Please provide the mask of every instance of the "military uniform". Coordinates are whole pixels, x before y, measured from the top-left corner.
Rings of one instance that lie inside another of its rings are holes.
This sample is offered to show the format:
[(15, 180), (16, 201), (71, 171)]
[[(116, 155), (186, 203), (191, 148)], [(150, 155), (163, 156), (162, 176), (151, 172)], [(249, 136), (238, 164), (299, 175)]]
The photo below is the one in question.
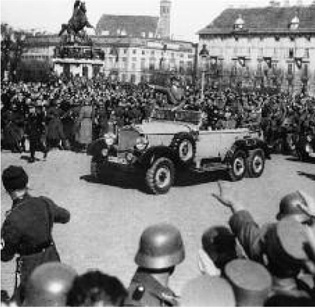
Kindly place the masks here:
[(239, 240), (249, 258), (257, 262), (264, 263), (263, 256), (265, 248), (265, 238), (266, 234), (269, 229), (273, 224), (267, 224), (260, 227), (257, 224), (254, 220), (251, 214), (247, 210), (243, 210), (235, 213), (231, 218), (229, 222), (232, 231), (236, 236)]
[(129, 296), (125, 302), (125, 306), (138, 306), (161, 307), (167, 307), (178, 306), (177, 297), (172, 290), (166, 287), (161, 285), (153, 276), (147, 273), (138, 270), (134, 276), (131, 282), (129, 289)]
[[(2, 241), (1, 260), (5, 262), (12, 260), (16, 253), (19, 255), (17, 262), (17, 272), (20, 278), (20, 286), (17, 291), (17, 281), (15, 286), (15, 290), (18, 294), (23, 291), (26, 282), (29, 276), (34, 269), (41, 264), (53, 261), (61, 261), (52, 237), (52, 231), (53, 223), (67, 223), (70, 219), (70, 214), (66, 209), (59, 207), (51, 200), (45, 197), (33, 197), (26, 193), (22, 198), (15, 199), (11, 210), (7, 212), (6, 218), (3, 224), (1, 232)], [(22, 292), (20, 297), (24, 298)]]
[(36, 150), (43, 152), (46, 156), (47, 150), (44, 144), (42, 143), (41, 138), (45, 132), (44, 117), (38, 114), (30, 114), (27, 120), (27, 131), (29, 136), (30, 148), (31, 160), (35, 160), (35, 154)]
[[(162, 306), (178, 306), (177, 298), (173, 291), (168, 288), (168, 280), (174, 271), (175, 267), (183, 261), (185, 257), (185, 253), (184, 246), (180, 232), (176, 227), (168, 224), (157, 224), (149, 227), (145, 229), (141, 236), (138, 251), (135, 257), (135, 263), (139, 266), (130, 284), (128, 297), (125, 302), (125, 306), (151, 306), (155, 307)], [(163, 276), (163, 284), (157, 279)]]
[[(250, 259), (265, 265), (273, 276), (273, 283), (272, 292), (270, 296), (275, 298), (268, 305), (274, 306), (280, 303), (288, 305), (290, 298), (298, 300), (310, 300), (311, 291), (308, 285), (303, 281), (308, 277), (298, 276), (299, 271), (302, 267), (302, 261), (295, 256), (290, 251), (293, 242), (296, 242), (296, 248), (294, 252), (298, 251), (299, 245), (301, 241), (300, 237), (302, 233), (299, 229), (304, 228), (301, 223), (291, 219), (281, 219), (279, 223), (273, 223), (267, 224), (260, 228), (256, 223), (248, 211), (243, 210), (234, 214), (230, 220), (230, 226), (233, 232), (235, 233)], [(282, 242), (278, 238), (275, 240), (277, 230), (281, 223), (281, 227), (286, 224), (290, 226), (297, 233), (294, 233), (288, 229), (283, 236), (287, 238)], [(289, 243), (288, 248), (284, 246), (285, 241)], [(288, 197), (292, 198), (289, 194)]]

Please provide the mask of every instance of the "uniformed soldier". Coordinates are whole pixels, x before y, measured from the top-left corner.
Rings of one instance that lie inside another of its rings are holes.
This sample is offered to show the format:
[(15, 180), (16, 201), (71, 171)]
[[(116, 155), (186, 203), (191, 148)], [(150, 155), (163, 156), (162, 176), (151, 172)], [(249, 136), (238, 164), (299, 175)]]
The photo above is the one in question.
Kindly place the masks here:
[[(306, 228), (303, 223), (309, 223), (310, 219), (309, 215), (301, 215), (306, 208), (313, 206), (308, 200), (310, 199), (307, 194), (299, 192), (289, 195), (282, 199), (280, 210), (280, 214), (285, 214), (284, 216), (278, 215), (281, 220), (277, 223), (271, 223), (260, 228), (254, 220), (248, 211), (243, 208), (236, 202), (230, 199), (225, 195), (220, 185), (220, 195), (214, 195), (217, 199), (232, 210), (233, 214), (229, 222), (232, 230), (239, 240), (246, 252), (249, 258), (260, 263), (265, 265), (273, 276), (274, 285), (277, 282), (278, 291), (290, 290), (294, 297), (299, 298), (299, 297), (308, 298), (309, 294), (308, 286), (298, 277), (301, 273), (303, 269), (307, 269), (308, 261), (305, 257), (304, 247), (306, 242), (306, 236), (301, 234)], [(295, 208), (295, 213), (291, 210)]]
[[(261, 227), (257, 225), (249, 211), (245, 210), (244, 206), (226, 196), (221, 183), (219, 183), (220, 195), (214, 194), (212, 195), (219, 200), (223, 204), (232, 210), (233, 214), (229, 222), (232, 230), (239, 240), (249, 258), (258, 262), (263, 262), (262, 257), (265, 244), (265, 237), (269, 228), (276, 224), (275, 222), (266, 224)], [(276, 218), (279, 220), (290, 218), (297, 221), (302, 224), (311, 225), (314, 223), (314, 216), (305, 214), (306, 211), (311, 211), (315, 214), (315, 204), (313, 199), (304, 192), (298, 190), (297, 192), (291, 193), (282, 198), (280, 203), (279, 212)]]
[(76, 271), (69, 266), (58, 262), (48, 262), (50, 263), (43, 264), (37, 267), (32, 273), (26, 285), (25, 300), (22, 306), (33, 307), (66, 307), (67, 295), (72, 286), (74, 280), (77, 275)]
[(240, 256), (235, 236), (227, 227), (223, 226), (214, 226), (209, 228), (203, 233), (202, 238), (202, 249), (199, 250), (198, 259), (198, 263), (200, 271), (211, 276), (219, 276), (223, 270), (225, 265), (232, 260), (237, 258)]
[(267, 264), (268, 268), (273, 275), (273, 284), (272, 291), (269, 297), (267, 305), (272, 306), (314, 306), (315, 302), (314, 300), (313, 283), (308, 283), (314, 278), (310, 275), (305, 274), (305, 270), (310, 261), (307, 254), (308, 242), (308, 238), (305, 231), (305, 227), (294, 219), (286, 218), (281, 220), (278, 224), (272, 226), (266, 233), (266, 246), (265, 250), (268, 263)]
[(159, 224), (147, 228), (143, 233), (141, 237), (138, 251), (135, 258), (136, 263), (139, 267), (132, 280), (129, 289), (129, 294), (125, 304), (127, 306), (178, 306), (177, 297), (173, 291), (169, 289), (168, 284), (170, 276), (174, 273), (175, 267), (183, 261), (185, 257), (185, 253), (184, 246), (180, 232), (174, 226), (167, 224)]
[[(13, 202), (12, 208), (6, 214), (6, 218), (3, 224), (1, 232), (1, 261), (6, 262), (10, 261), (17, 254), (16, 282), (15, 285), (14, 296), (18, 302), (23, 302), (23, 293), (26, 281), (33, 270), (38, 266), (43, 263), (54, 261), (61, 261), (52, 236), (53, 223), (67, 223), (70, 219), (70, 213), (65, 209), (58, 206), (51, 200), (45, 197), (33, 197), (29, 195), (27, 186), (28, 182), (28, 176), (22, 167), (14, 166), (10, 166), (3, 171), (2, 176), (3, 185), (10, 196)], [(18, 287), (18, 280), (21, 282)]]
[(36, 111), (35, 105), (31, 105), (30, 107), (30, 111), (29, 115), (27, 119), (26, 131), (27, 131), (29, 137), (30, 147), (30, 158), (29, 162), (31, 163), (35, 162), (35, 153), (36, 151), (40, 151), (44, 153), (44, 158), (48, 157), (47, 156), (47, 152), (48, 152), (46, 147), (43, 143), (41, 139), (45, 132), (45, 129), (44, 116), (40, 114)]

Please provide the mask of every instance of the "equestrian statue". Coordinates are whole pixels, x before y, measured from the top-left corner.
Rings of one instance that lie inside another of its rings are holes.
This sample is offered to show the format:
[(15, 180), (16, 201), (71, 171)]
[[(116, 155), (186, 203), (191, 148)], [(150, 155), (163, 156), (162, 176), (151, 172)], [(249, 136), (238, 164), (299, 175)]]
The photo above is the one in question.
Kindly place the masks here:
[(85, 27), (90, 28), (94, 28), (89, 22), (86, 15), (87, 10), (85, 4), (85, 3), (80, 0), (76, 0), (74, 4), (74, 8), (72, 16), (68, 22), (67, 24), (62, 24), (62, 28), (60, 32), (59, 31), (59, 36), (61, 36), (66, 30), (69, 35), (73, 35), (78, 37), (83, 36), (81, 32)]

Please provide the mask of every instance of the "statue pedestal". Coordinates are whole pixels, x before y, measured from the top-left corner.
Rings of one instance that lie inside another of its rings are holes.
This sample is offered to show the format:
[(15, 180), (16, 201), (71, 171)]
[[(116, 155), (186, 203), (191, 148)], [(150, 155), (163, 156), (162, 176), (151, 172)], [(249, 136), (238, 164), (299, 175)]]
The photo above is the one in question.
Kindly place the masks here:
[(54, 66), (54, 71), (59, 75), (63, 74), (68, 77), (73, 76), (83, 76), (89, 78), (97, 76), (99, 72), (101, 72), (104, 65), (104, 52), (99, 48), (94, 48), (91, 46), (65, 46), (63, 45), (56, 48), (55, 52), (55, 56), (53, 60)]
[(79, 76), (83, 77), (92, 78), (98, 75), (102, 70), (104, 64), (103, 61), (97, 60), (91, 60), (69, 59), (71, 58), (67, 59), (56, 58), (53, 60), (54, 66), (54, 71), (59, 75), (63, 74), (69, 77), (72, 75), (73, 76)]

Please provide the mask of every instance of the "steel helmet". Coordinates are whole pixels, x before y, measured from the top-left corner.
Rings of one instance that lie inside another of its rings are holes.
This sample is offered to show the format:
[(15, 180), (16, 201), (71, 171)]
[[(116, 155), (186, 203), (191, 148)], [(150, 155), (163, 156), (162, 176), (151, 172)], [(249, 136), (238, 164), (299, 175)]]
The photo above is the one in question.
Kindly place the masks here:
[(178, 229), (171, 225), (167, 224), (159, 224), (151, 226), (144, 230), (140, 239), (139, 248), (137, 253), (135, 259), (136, 264), (143, 268), (152, 269), (163, 269), (167, 268), (172, 267), (179, 264), (183, 261), (185, 257), (185, 253), (184, 246), (181, 235)]
[(25, 306), (66, 306), (67, 294), (71, 287), (74, 279), (77, 275), (74, 269), (64, 264), (57, 262), (48, 262), (36, 268), (31, 275), (27, 283), (26, 287), (25, 300), (23, 304)]
[(280, 200), (279, 212), (276, 217), (278, 221), (286, 217), (294, 215), (297, 220), (301, 222), (308, 220), (309, 220), (309, 216), (307, 215), (301, 210), (300, 205), (304, 208), (304, 207), (308, 207), (307, 201), (304, 197), (301, 192), (298, 191), (291, 193), (282, 198), (281, 202)]

